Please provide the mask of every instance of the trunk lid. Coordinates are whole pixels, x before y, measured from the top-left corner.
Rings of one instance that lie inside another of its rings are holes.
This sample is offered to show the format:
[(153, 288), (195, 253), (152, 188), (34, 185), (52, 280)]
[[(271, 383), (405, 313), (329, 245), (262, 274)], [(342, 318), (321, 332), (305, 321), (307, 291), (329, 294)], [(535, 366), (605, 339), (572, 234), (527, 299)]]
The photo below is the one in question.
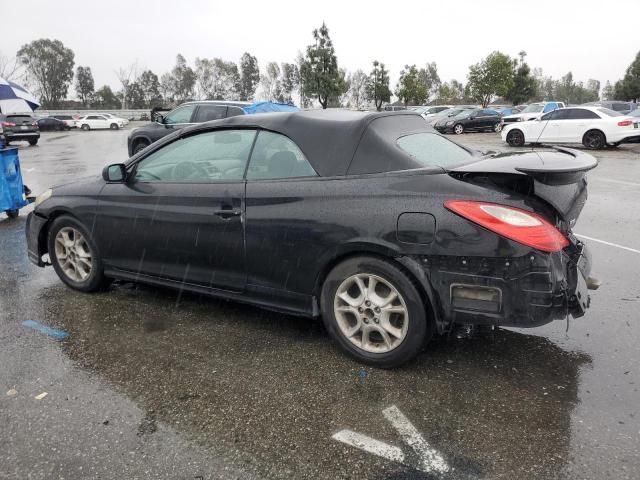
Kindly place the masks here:
[(446, 170), (449, 174), (462, 180), (471, 181), (481, 179), (492, 182), (496, 187), (528, 195), (533, 195), (545, 201), (557, 211), (561, 219), (571, 228), (575, 223), (587, 199), (587, 187), (586, 172), (596, 167), (598, 163), (594, 156), (572, 149), (556, 147), (551, 151), (529, 151), (514, 153), (502, 153), (482, 158), (475, 162)]

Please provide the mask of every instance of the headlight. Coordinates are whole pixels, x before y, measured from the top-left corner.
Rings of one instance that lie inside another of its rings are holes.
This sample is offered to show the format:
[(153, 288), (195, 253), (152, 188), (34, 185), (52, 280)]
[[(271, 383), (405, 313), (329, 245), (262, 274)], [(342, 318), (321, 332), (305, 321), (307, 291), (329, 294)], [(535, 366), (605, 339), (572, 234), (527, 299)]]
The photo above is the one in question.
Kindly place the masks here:
[(447, 121), (446, 124), (446, 126), (450, 126), (451, 125), (455, 122), (452, 121)]
[(522, 117), (518, 117), (517, 120), (519, 122), (524, 121), (524, 118)]
[(43, 202), (51, 197), (52, 193), (52, 189), (48, 189), (41, 194), (37, 196), (35, 201), (34, 204), (34, 208), (37, 207)]

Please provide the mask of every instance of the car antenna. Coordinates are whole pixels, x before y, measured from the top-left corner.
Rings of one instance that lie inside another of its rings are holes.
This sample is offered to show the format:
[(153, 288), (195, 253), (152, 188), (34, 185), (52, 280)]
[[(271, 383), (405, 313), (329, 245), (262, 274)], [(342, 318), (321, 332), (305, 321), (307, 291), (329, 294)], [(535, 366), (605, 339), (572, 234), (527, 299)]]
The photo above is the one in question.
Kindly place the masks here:
[[(535, 143), (533, 145), (531, 149), (533, 151), (535, 150), (535, 146), (544, 132), (550, 120), (546, 120), (546, 122), (538, 136)], [(547, 113), (550, 114), (560, 109), (557, 105), (557, 101), (556, 104), (556, 108), (550, 112)], [(542, 117), (547, 114), (542, 114), (540, 118), (540, 121), (542, 121)]]

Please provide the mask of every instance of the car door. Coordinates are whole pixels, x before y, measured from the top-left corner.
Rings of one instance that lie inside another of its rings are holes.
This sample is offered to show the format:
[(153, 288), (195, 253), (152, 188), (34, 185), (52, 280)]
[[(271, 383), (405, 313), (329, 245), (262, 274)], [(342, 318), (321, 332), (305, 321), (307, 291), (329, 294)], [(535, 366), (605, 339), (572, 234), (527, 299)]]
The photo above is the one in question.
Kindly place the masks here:
[(193, 121), (195, 123), (202, 123), (208, 121), (216, 120), (226, 118), (227, 114), (227, 105), (211, 104), (201, 104), (196, 109)]
[(170, 112), (164, 117), (162, 119), (162, 123), (167, 130), (175, 130), (183, 128), (194, 123), (193, 118), (197, 108), (197, 104), (186, 104), (181, 106), (180, 106)]
[(557, 142), (561, 141), (561, 136), (560, 129), (563, 119), (566, 118), (566, 109), (559, 110), (555, 110), (545, 114), (538, 120), (532, 122), (532, 135), (528, 136), (528, 141), (534, 142)]
[(319, 181), (317, 174), (296, 144), (284, 135), (260, 130), (253, 150), (246, 176), (246, 222), (245, 235), (247, 258), (247, 290), (251, 290), (254, 294), (262, 292), (273, 301), (274, 297), (286, 298), (288, 303), (297, 303), (300, 308), (311, 310), (311, 297), (301, 289), (295, 278), (297, 272), (316, 261), (327, 248), (322, 242), (323, 226), (318, 220), (308, 216), (315, 207), (319, 212), (326, 197), (327, 182)]
[(244, 172), (256, 133), (255, 129), (237, 130), (213, 130), (182, 137), (143, 157), (136, 163), (128, 166), (128, 177), (125, 183), (107, 183), (99, 196), (96, 237), (107, 267), (135, 274), (159, 277), (176, 282), (186, 282), (212, 288), (241, 291), (245, 283), (244, 218)]
[(569, 109), (558, 110), (564, 113), (565, 118), (560, 122), (559, 135), (559, 141), (569, 143), (581, 143), (584, 133), (591, 128), (594, 121), (600, 118), (597, 114), (589, 110), (581, 108), (567, 108)]
[(466, 121), (465, 128), (467, 130), (477, 130), (482, 123), (482, 110), (478, 109), (471, 112), (469, 116)]

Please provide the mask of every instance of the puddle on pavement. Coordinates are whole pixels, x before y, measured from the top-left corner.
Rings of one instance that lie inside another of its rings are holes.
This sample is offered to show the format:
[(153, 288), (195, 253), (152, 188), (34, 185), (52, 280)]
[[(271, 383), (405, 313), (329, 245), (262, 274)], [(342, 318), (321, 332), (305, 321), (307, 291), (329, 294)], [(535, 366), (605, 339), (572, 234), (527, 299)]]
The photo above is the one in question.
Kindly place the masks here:
[[(466, 340), (444, 339), (432, 342), (423, 354), (402, 369), (385, 371), (364, 367), (341, 354), (333, 345), (319, 322), (272, 313), (239, 304), (130, 284), (115, 284), (108, 293), (83, 295), (56, 285), (40, 291), (54, 325), (71, 332), (62, 349), (78, 364), (93, 371), (140, 404), (155, 420), (166, 422), (195, 441), (223, 453), (241, 467), (271, 478), (429, 478), (422, 474), (339, 443), (329, 437), (345, 427), (396, 446), (403, 443), (382, 415), (382, 410), (396, 404), (432, 446), (440, 451), (455, 470), (445, 478), (557, 478), (568, 461), (572, 411), (577, 404), (579, 369), (591, 361), (587, 355), (565, 351), (544, 338), (503, 330)], [(149, 435), (148, 424), (139, 428)]]

